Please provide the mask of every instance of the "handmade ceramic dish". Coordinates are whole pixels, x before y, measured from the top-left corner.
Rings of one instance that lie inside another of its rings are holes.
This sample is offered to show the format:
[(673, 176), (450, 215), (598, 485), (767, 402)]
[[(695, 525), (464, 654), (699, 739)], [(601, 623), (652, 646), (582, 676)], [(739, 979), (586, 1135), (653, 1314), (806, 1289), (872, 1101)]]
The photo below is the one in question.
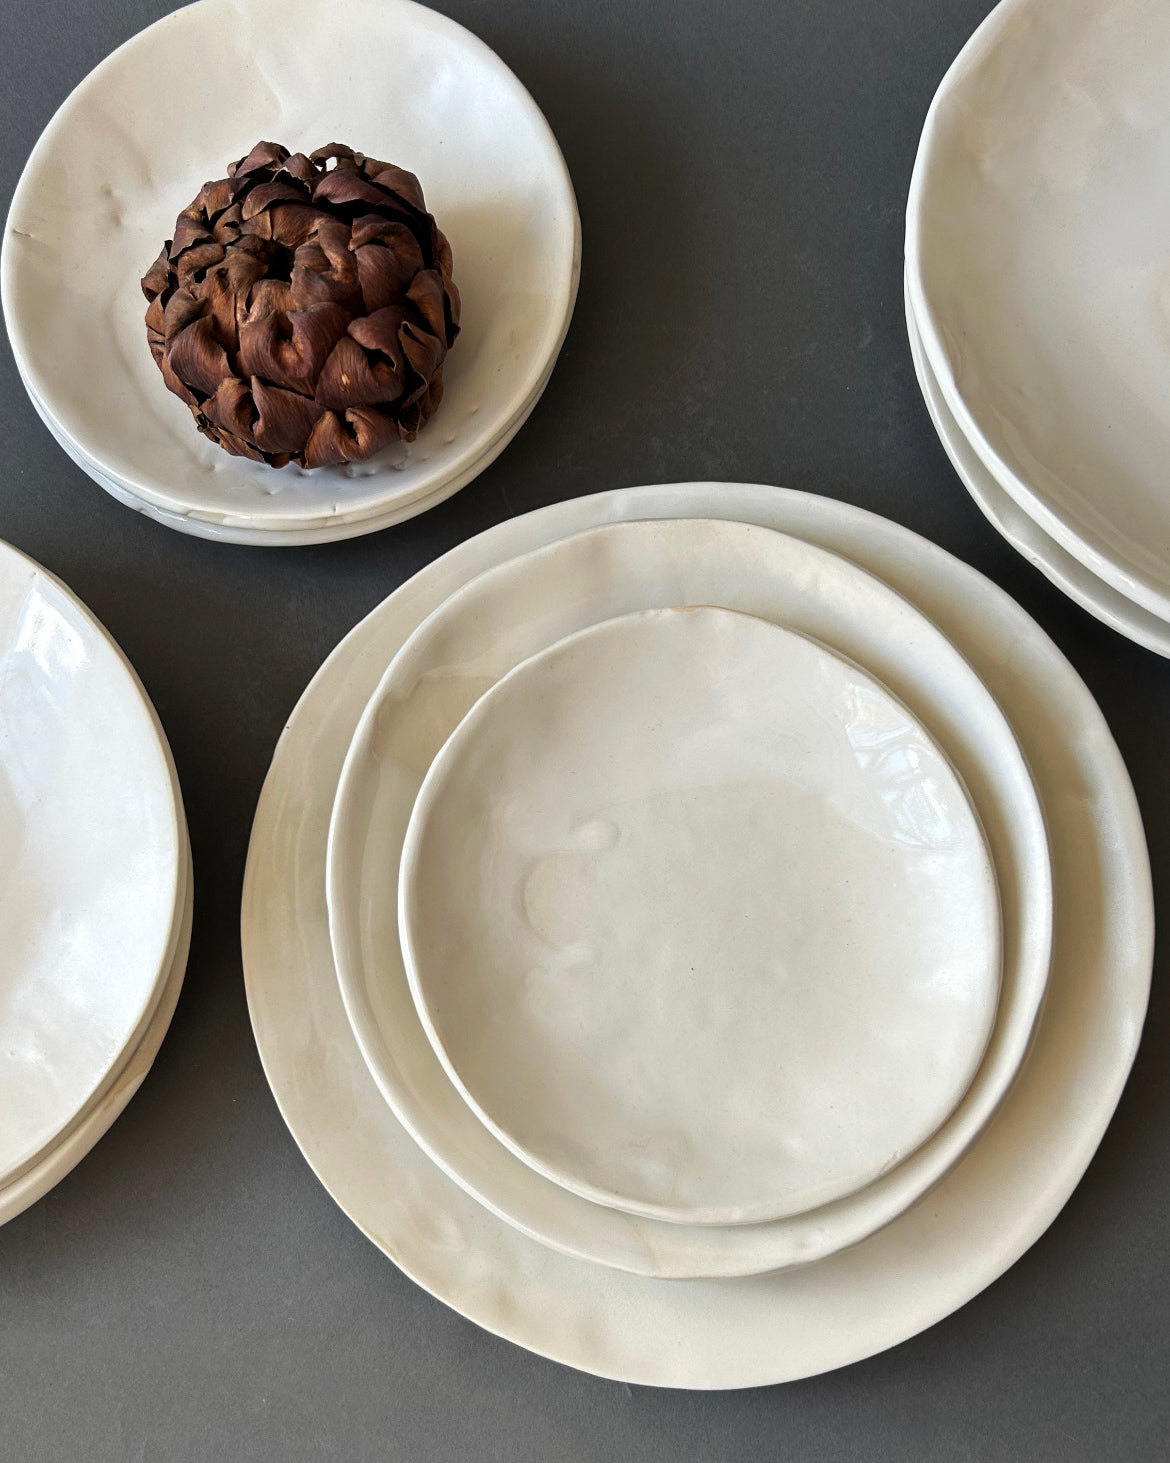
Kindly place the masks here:
[(180, 923), (176, 931), (175, 949), (160, 989), (159, 1001), (140, 1040), (128, 1050), (102, 1090), (57, 1142), (16, 1180), (0, 1188), (0, 1225), (16, 1217), (53, 1188), (85, 1157), (117, 1119), (137, 1091), (151, 1067), (172, 1020), (185, 975), (190, 940), (193, 909), (193, 889), (188, 848), (186, 852)]
[[(46, 428), (73, 462), (109, 494), (124, 505), (165, 526), (202, 538), (259, 547), (292, 547), (332, 542), (352, 536), (353, 531), (343, 516), (323, 528), (283, 530), (246, 528), (191, 518), (154, 507), (104, 475), (65, 434), (25, 380), (30, 401)], [(493, 446), (483, 458), (471, 464), (459, 477), (448, 480), (432, 493), (391, 509), (377, 517), (363, 520), (360, 531), (364, 534), (394, 526), (436, 506), (465, 486), (491, 463), (501, 448)], [(509, 426), (508, 441), (516, 434), (528, 419), (547, 382), (547, 377), (543, 379), (519, 420)]]
[(643, 1216), (690, 1224), (745, 1224), (803, 1213), (861, 1189), (913, 1152), (952, 1114), (980, 1064), (996, 1012), (1002, 954), (993, 865), (964, 789), (928, 732), (872, 677), (815, 641), (762, 619), (714, 606), (648, 610), (582, 629), (515, 667), (471, 708), (430, 766), (410, 819), (402, 856), (398, 921), (412, 994), (431, 1043), (465, 1100), (502, 1142), (537, 1171), (582, 1197)]
[(906, 305), (908, 334), (916, 375), (933, 425), (958, 476), (987, 519), (1024, 557), (1081, 607), (1113, 629), (1158, 654), (1170, 657), (1170, 627), (1155, 615), (1137, 605), (1094, 574), (1041, 529), (1000, 486), (964, 436), (946, 404), (921, 347), (921, 340), (908, 295)]
[(173, 765), (160, 726), (136, 676), (103, 628), (63, 585), (16, 550), (0, 544), (0, 947), (5, 951), (0, 981), (0, 1177), (9, 1184), (40, 1158), (98, 1095), (127, 1050), (139, 1043), (157, 1005), (174, 954), (182, 913), (185, 825)]
[[(266, 1073), (291, 1131), (326, 1188), (369, 1237), (422, 1286), (489, 1330), (581, 1370), (638, 1383), (699, 1389), (772, 1384), (847, 1364), (895, 1344), (945, 1317), (1002, 1274), (1046, 1229), (1079, 1181), (1111, 1117), (1136, 1052), (1148, 999), (1153, 937), (1152, 895), (1147, 852), (1132, 787), (1102, 715), (1079, 677), (1035, 623), (997, 587), (943, 550), (900, 527), (844, 503), (769, 487), (720, 483), (668, 485), (569, 501), (503, 523), (430, 564), (375, 610), (334, 652), (306, 692), (282, 736), (258, 809), (245, 878), (242, 933), (249, 1008)], [(325, 840), (337, 777), (359, 715), (395, 650), (426, 615), (473, 575), (552, 540), (609, 520), (704, 515), (745, 519), (800, 535), (859, 562), (915, 601), (971, 660), (1017, 729), (1051, 828), (1058, 926), (1049, 992), (1028, 1057), (996, 1118), (928, 1197), (862, 1243), (810, 1265), (763, 1277), (664, 1284), (559, 1256), (510, 1227), (466, 1195), (423, 1153), (383, 1101), (349, 1029), (331, 962), (324, 895)]]
[[(986, 689), (945, 637), (904, 599), (853, 563), (808, 543), (754, 524), (680, 518), (600, 524), (489, 568), (447, 597), (404, 642), (369, 700), (346, 757), (331, 820), (327, 879), (331, 935), (342, 997), (363, 1054), (387, 1102), (425, 1151), (476, 1199), (525, 1233), (565, 1253), (638, 1273), (677, 1278), (754, 1274), (816, 1259), (868, 1235), (915, 1200), (941, 1176), (987, 1121), (1022, 1059), (1047, 978), (1052, 924), (1051, 880), (1044, 823), (1028, 771), (1012, 733)], [(989, 1054), (959, 1110), (933, 1140), (862, 1193), (789, 1220), (735, 1227), (689, 1226), (636, 1218), (581, 1199), (542, 1177), (501, 1146), (477, 1120), (448, 1079), (421, 1027), (403, 966), (394, 898), (406, 826), (425, 772), (444, 741), (478, 697), (513, 666), (566, 635), (611, 616), (683, 602), (725, 604), (793, 627), (872, 667), (938, 736), (966, 781), (989, 839), (1000, 887), (1006, 958), (999, 1015)]]
[(1146, 0), (1069, 0), (1056, 6), (1037, 0), (1004, 0), (973, 36), (947, 74), (930, 108), (914, 170), (907, 212), (907, 281), (927, 360), (962, 432), (1007, 494), (1073, 557), (1131, 601), (1170, 623), (1170, 522), (1165, 488), (1170, 449), (1170, 337), (1166, 331), (1170, 262), (1170, 195), (1159, 184), (1170, 163), (1170, 10)]
[[(0, 270), (8, 331), (24, 377), (68, 438), (101, 475), (185, 526), (193, 523), (260, 532), (333, 530), (338, 537), (373, 530), (390, 512), (425, 502), (503, 449), (551, 368), (568, 327), (579, 274), (579, 225), (570, 179), (546, 121), (516, 78), (488, 48), (448, 18), (405, 0), (347, 0), (341, 11), (301, 0), (202, 0), (151, 25), (108, 58), (66, 100), (34, 149), (13, 199)], [(146, 346), (140, 279), (190, 198), (262, 137), (303, 148), (339, 139), (415, 171), (454, 251), (456, 281), (464, 297), (463, 330), (445, 366), (445, 400), (413, 444), (398, 444), (372, 460), (345, 469), (279, 470), (231, 457), (196, 433), (185, 406), (166, 390)], [(336, 47), (337, 26), (362, 36), (362, 45)]]

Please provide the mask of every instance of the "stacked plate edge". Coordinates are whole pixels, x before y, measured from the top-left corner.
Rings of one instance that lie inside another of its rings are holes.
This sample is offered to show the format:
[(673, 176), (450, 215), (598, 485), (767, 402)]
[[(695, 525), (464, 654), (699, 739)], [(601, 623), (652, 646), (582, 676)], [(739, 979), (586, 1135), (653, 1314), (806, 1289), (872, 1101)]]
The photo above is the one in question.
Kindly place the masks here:
[(1163, 288), (1170, 236), (1170, 209), (1153, 183), (1170, 152), (1170, 37), (1164, 12), (1136, 1), (1073, 0), (1057, 8), (1032, 0), (1003, 0), (973, 35), (944, 78), (929, 110), (915, 165), (907, 208), (906, 292), (918, 372), (936, 426), (965, 483), (990, 521), (1058, 586), (1105, 623), (1163, 655), (1170, 643), (1170, 524), (1165, 507), (1164, 468), (1170, 454), (1170, 355), (1164, 329)]
[[(323, 542), (379, 530), (432, 507), (472, 480), (501, 452), (525, 421), (548, 382), (572, 315), (580, 272), (580, 226), (571, 181), (549, 125), (519, 81), (481, 41), (445, 17), (405, 0), (351, 0), (348, 19), (365, 37), (360, 52), (341, 60), (325, 34), (332, 21), (310, 0), (201, 0), (137, 34), (98, 66), (60, 107), (33, 150), (12, 200), (0, 263), (4, 310), (16, 361), (35, 408), (74, 461), (116, 499), (177, 530), (227, 542), (280, 546)], [(191, 198), (263, 137), (309, 150), (340, 137), (414, 170), (455, 254), (455, 278), (464, 299), (462, 330), (444, 366), (444, 400), (414, 441), (397, 443), (366, 462), (307, 471), (233, 458), (198, 433), (185, 406), (167, 391), (147, 346), (140, 279)], [(177, 131), (171, 98), (176, 88), (192, 100)], [(327, 59), (302, 76), (297, 60), (306, 50)], [(227, 86), (241, 103), (226, 110), (215, 101)], [(271, 85), (254, 87), (256, 65)]]
[(0, 1073), (6, 1116), (0, 1180), (0, 1222), (16, 1216), (71, 1169), (114, 1121), (142, 1081), (169, 1025), (182, 983), (191, 931), (192, 886), (189, 843), (178, 784), (166, 739), (139, 680), (108, 633), (61, 583), (9, 545), (0, 545), (0, 774), (0, 853), (5, 873), (0, 918), (5, 954)]

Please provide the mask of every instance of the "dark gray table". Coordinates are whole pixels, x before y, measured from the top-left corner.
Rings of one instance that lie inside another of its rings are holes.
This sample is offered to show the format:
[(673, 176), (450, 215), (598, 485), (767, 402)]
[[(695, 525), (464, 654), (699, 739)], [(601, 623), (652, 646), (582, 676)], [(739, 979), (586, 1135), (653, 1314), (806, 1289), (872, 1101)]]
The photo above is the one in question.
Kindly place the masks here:
[[(1160, 915), (1170, 894), (1170, 665), (1111, 633), (1069, 603), (990, 530), (950, 470), (919, 400), (905, 340), (901, 283), (903, 205), (921, 123), (939, 77), (988, 7), (987, 0), (441, 0), (511, 64), (549, 116), (576, 182), (585, 236), (581, 297), (562, 360), (536, 413), (504, 457), (446, 505), (400, 528), (333, 547), (277, 551), (217, 546), (170, 532), (115, 504), (63, 456), (34, 416), (6, 351), (0, 364), (4, 408), (0, 533), (65, 579), (107, 624), (139, 670), (170, 736), (185, 793), (196, 867), (196, 927), (186, 985), (169, 1037), (142, 1091), (91, 1155), (49, 1196), (0, 1231), (0, 1459), (51, 1463), (182, 1460), (473, 1460), (478, 1463), (806, 1460), (1132, 1460), (1167, 1456), (1170, 1284), (1165, 1256), (1170, 1206), (1170, 1008), (1158, 969), (1143, 1049), (1115, 1120), (1087, 1176), (1051, 1231), (1004, 1277), (952, 1318), (881, 1357), (810, 1382), (743, 1393), (692, 1395), (624, 1387), (579, 1375), (482, 1333), (409, 1283), (341, 1214), (302, 1161), (266, 1087), (247, 1020), (238, 943), (239, 894), (252, 812), (281, 725), (319, 662), (358, 618), (431, 557), (498, 520), (557, 499), (627, 484), (707, 477), (770, 481), (859, 503), (922, 532), (989, 574), (1028, 608), (1068, 654), (1100, 700), (1127, 759), (1147, 823)], [(112, 48), (169, 8), (167, 0), (48, 0), (42, 8), (8, 1), (0, 16), (6, 87), (0, 149), (6, 202), (38, 133), (68, 91)]]

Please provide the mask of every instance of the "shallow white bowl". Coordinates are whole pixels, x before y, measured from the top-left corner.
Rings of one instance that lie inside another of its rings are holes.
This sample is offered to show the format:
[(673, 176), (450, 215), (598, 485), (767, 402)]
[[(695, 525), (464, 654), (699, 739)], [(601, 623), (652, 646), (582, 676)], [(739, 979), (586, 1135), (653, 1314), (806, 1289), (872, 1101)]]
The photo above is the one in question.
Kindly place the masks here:
[(1097, 576), (1053, 539), (1008, 495), (965, 437), (947, 405), (923, 350), (913, 307), (907, 293), (906, 304), (907, 328), (913, 362), (928, 414), (957, 475), (990, 523), (1028, 560), (1071, 599), (1103, 623), (1146, 648), (1170, 658), (1170, 625), (1132, 601)]
[[(202, 0), (159, 21), (113, 53), (66, 100), (37, 142), (13, 198), (0, 266), (4, 308), (14, 352), (31, 389), (102, 477), (182, 521), (258, 531), (344, 529), (344, 536), (371, 530), (387, 512), (431, 497), (501, 451), (551, 369), (568, 327), (578, 281), (580, 230), (571, 184), (555, 140), (531, 97), (494, 53), (459, 25), (408, 0), (346, 0), (339, 8), (304, 0)], [(307, 473), (234, 459), (198, 434), (184, 405), (167, 391), (146, 346), (140, 280), (184, 205), (261, 137), (305, 150), (338, 139), (415, 171), (452, 246), (464, 306), (463, 329), (445, 367), (445, 400), (414, 444), (398, 444), (368, 463)]]
[(1170, 8), (1147, 0), (1004, 0), (965, 46), (938, 90), (925, 124), (907, 206), (907, 282), (927, 359), (961, 431), (1007, 493), (1066, 551), (1132, 602), (1170, 623), (1170, 510), (1166, 490), (1170, 438), (1170, 193), (1161, 185), (1170, 167)]

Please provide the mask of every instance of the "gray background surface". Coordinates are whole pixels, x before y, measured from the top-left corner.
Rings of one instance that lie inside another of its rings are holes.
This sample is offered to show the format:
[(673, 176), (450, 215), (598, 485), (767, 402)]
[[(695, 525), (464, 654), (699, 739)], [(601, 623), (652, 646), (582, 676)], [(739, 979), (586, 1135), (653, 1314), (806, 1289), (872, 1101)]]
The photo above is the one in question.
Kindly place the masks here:
[[(50, 1195), (0, 1231), (0, 1460), (473, 1460), (477, 1463), (795, 1460), (1153, 1459), (1166, 1457), (1170, 1194), (1170, 1013), (1159, 968), (1143, 1048), (1117, 1116), (1087, 1176), (1052, 1229), (1004, 1278), (938, 1327), (882, 1356), (807, 1383), (740, 1393), (692, 1395), (625, 1387), (576, 1374), (483, 1333), (422, 1293), (360, 1235), (314, 1180), (278, 1115), (252, 1044), (240, 967), (237, 909), (251, 816), (280, 727), (314, 670), (343, 633), (402, 580), (448, 547), (511, 514), (606, 487), (700, 477), (771, 481), (855, 502), (914, 528), (985, 571), (1028, 608), (1068, 654), (1102, 703), (1131, 771), (1147, 823), (1160, 915), (1168, 895), (1170, 665), (1119, 638), (1071, 605), (989, 529), (949, 468), (918, 396), (905, 339), (901, 292), (903, 206), (921, 123), (938, 79), (988, 7), (987, 0), (595, 0), (441, 0), (510, 63), (548, 115), (572, 170), (584, 225), (584, 268), (576, 316), (559, 367), (533, 419), (499, 461), (448, 504), (400, 528), (333, 547), (278, 551), (216, 546), (164, 530), (106, 498), (53, 444), (26, 401), (8, 352), (0, 360), (3, 415), (0, 533), (65, 579), (118, 637), (153, 697), (174, 748), (190, 819), (197, 883), (196, 927), (186, 985), (171, 1032), (142, 1091), (94, 1152)], [(5, 80), (0, 155), (5, 204), (39, 132), (69, 90), (116, 45), (169, 8), (165, 0), (49, 0), (41, 7), (6, 1), (0, 21)]]

